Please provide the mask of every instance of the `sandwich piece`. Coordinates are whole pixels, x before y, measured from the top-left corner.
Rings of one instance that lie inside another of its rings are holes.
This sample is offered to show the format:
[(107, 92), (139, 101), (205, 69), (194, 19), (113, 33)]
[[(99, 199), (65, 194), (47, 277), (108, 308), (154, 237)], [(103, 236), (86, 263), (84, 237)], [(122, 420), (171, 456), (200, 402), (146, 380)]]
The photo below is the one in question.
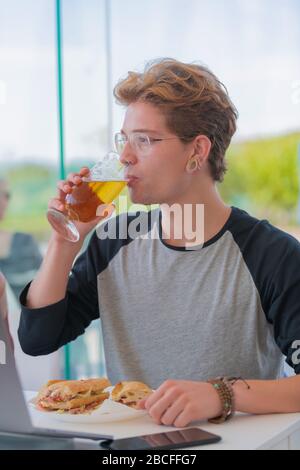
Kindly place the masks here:
[(100, 406), (105, 399), (109, 398), (109, 393), (104, 391), (104, 389), (112, 384), (105, 378), (97, 378), (99, 379), (75, 380), (51, 380), (44, 386), (42, 388), (38, 394), (36, 401), (36, 405), (40, 410), (49, 411), (67, 412), (72, 414), (89, 413)]
[(152, 392), (151, 388), (145, 384), (141, 382), (135, 381), (124, 381), (115, 385), (115, 386), (111, 393), (111, 399), (116, 402), (126, 405), (137, 410), (138, 406), (137, 405), (139, 401), (149, 396)]

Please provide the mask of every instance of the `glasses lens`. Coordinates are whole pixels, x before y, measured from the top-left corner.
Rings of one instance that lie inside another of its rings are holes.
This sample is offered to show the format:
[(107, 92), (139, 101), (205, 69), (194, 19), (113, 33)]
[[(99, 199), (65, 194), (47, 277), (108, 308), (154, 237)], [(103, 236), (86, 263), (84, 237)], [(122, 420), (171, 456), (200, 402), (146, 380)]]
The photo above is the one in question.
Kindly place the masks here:
[[(150, 143), (150, 139), (147, 134), (139, 133), (134, 133), (129, 136), (129, 141), (131, 146), (138, 152), (145, 153), (149, 150), (151, 142)], [(125, 146), (127, 142), (128, 141), (126, 136), (119, 132), (115, 134), (115, 146), (117, 151), (120, 156), (124, 150)]]
[(120, 156), (123, 151), (125, 146), (126, 140), (125, 136), (124, 136), (120, 133), (116, 133), (115, 136), (115, 146), (118, 154), (119, 154)]
[(139, 133), (135, 133), (137, 134), (133, 134), (133, 141), (136, 149), (142, 152), (144, 152), (148, 150), (150, 146), (150, 141), (149, 137), (145, 134)]

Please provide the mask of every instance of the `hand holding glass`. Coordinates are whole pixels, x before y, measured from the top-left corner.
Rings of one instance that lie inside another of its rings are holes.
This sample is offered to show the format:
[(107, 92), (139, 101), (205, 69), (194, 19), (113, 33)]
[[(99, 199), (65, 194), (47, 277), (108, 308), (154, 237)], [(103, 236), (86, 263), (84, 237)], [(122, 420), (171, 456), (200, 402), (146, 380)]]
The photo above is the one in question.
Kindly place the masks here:
[(49, 222), (56, 231), (65, 239), (76, 243), (80, 238), (79, 232), (74, 222), (81, 222), (85, 223), (93, 221), (97, 216), (97, 210), (99, 206), (109, 204), (115, 200), (126, 184), (124, 173), (124, 168), (119, 159), (119, 155), (113, 152), (109, 152), (104, 158), (92, 167), (88, 175), (83, 177), (81, 182), (78, 186), (74, 185), (70, 194), (66, 194), (65, 201), (65, 210), (61, 212), (55, 209), (51, 208), (47, 211), (47, 217)]

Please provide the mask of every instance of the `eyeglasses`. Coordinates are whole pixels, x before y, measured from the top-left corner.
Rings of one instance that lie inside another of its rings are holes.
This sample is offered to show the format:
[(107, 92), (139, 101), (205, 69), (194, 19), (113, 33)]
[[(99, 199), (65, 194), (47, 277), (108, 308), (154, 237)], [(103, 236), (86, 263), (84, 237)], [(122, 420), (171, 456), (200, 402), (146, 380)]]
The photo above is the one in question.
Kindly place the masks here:
[(148, 153), (151, 149), (154, 143), (166, 140), (178, 139), (178, 136), (171, 137), (165, 138), (157, 138), (149, 137), (146, 133), (135, 132), (127, 136), (120, 132), (116, 132), (114, 140), (116, 149), (120, 156), (124, 150), (126, 143), (129, 142), (131, 146), (136, 152), (144, 155)]

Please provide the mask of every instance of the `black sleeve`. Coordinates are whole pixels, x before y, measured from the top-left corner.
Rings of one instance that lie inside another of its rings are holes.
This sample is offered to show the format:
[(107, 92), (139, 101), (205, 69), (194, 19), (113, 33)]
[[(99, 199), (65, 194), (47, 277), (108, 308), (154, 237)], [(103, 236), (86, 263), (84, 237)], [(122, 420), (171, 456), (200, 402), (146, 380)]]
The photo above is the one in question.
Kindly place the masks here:
[(300, 374), (300, 364), (297, 360), (300, 356), (300, 352), (297, 356), (296, 348), (300, 338), (300, 243), (295, 238), (271, 225), (265, 220), (255, 223), (253, 218), (243, 216), (239, 221), (238, 233), (233, 235), (240, 248), (243, 256), (259, 293), (262, 306), (268, 322), (272, 324), (275, 342), (286, 357), (286, 361), (294, 370), (296, 374)]
[(22, 308), (18, 334), (21, 347), (25, 353), (34, 356), (49, 354), (82, 334), (89, 324), (95, 319), (99, 318), (99, 313), (97, 291), (97, 275), (103, 268), (103, 264), (99, 251), (99, 242), (95, 232), (91, 239), (87, 249), (76, 261), (71, 272), (67, 288), (67, 292), (65, 298), (54, 304), (41, 308), (31, 309), (26, 307), (26, 298), (29, 285), (21, 293), (20, 300)]
[(92, 235), (86, 251), (77, 259), (71, 271), (65, 298), (56, 303), (42, 308), (30, 309), (26, 307), (26, 298), (29, 285), (22, 292), (20, 298), (22, 308), (18, 333), (22, 350), (27, 354), (35, 356), (48, 354), (81, 335), (93, 320), (99, 318), (99, 310), (97, 284), (97, 276), (108, 267), (109, 263), (122, 247), (133, 240), (127, 235), (128, 223), (136, 216), (118, 216), (99, 226)]
[(296, 374), (300, 374), (300, 353), (299, 349), (300, 341), (300, 244), (296, 241), (287, 245), (285, 251), (281, 253), (281, 259), (279, 260), (277, 268), (272, 275), (272, 279), (268, 289), (268, 298), (266, 315), (268, 320), (273, 324), (274, 330), (274, 335), (276, 342), (286, 357), (286, 361), (294, 370)]

